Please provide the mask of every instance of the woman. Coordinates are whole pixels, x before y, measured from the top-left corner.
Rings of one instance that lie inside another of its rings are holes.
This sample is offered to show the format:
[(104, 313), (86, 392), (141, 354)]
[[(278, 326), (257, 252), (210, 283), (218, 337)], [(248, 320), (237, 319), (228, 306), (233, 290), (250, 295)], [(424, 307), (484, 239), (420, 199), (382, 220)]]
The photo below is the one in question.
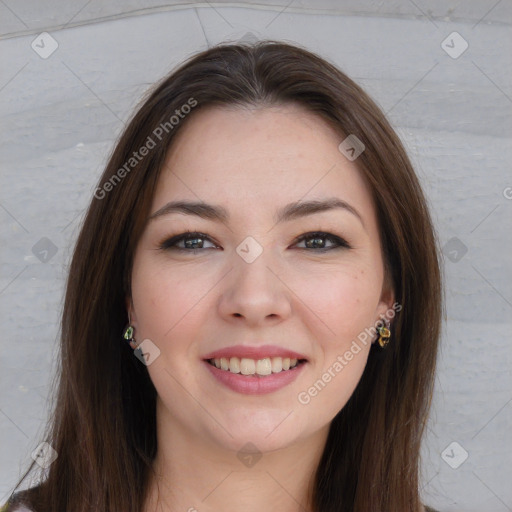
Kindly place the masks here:
[(442, 309), (439, 263), (435, 236), (423, 193), (400, 141), (377, 106), (355, 83), (326, 61), (296, 46), (264, 41), (255, 45), (220, 45), (194, 56), (151, 91), (119, 140), (94, 195), (76, 245), (68, 279), (62, 322), (62, 367), (55, 410), (48, 428), (43, 457), (49, 464), (43, 483), (13, 498), (36, 511), (190, 511), (271, 510), (419, 512), (425, 510), (419, 496), (418, 463), (421, 440), (431, 400)]

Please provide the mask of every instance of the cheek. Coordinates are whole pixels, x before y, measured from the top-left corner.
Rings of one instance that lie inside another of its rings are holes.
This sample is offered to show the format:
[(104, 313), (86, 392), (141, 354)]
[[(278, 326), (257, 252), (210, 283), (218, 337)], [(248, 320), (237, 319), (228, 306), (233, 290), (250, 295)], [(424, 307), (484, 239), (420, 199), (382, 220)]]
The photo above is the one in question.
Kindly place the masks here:
[(366, 364), (371, 345), (371, 336), (367, 334), (369, 327), (373, 326), (376, 308), (380, 299), (381, 287), (381, 280), (378, 274), (378, 266), (368, 265), (365, 269), (361, 265), (344, 267), (343, 271), (329, 272), (325, 275), (315, 277), (315, 285), (307, 289), (308, 302), (334, 333), (329, 336), (317, 336), (316, 354), (317, 358), (309, 388), (305, 389), (299, 399), (300, 403), (310, 403), (319, 416), (324, 416), (330, 420), (345, 406), (360, 380)]
[(205, 279), (195, 279), (189, 276), (187, 272), (169, 268), (164, 265), (151, 264), (141, 256), (140, 260), (135, 260), (132, 275), (132, 295), (137, 317), (139, 336), (152, 339), (158, 344), (164, 344), (166, 339), (176, 332), (175, 327), (179, 325), (180, 331), (186, 325), (194, 315), (202, 298), (213, 283), (209, 283), (211, 276), (204, 275)]
[(375, 310), (380, 298), (380, 282), (372, 272), (355, 267), (337, 271), (328, 272), (322, 275), (317, 275), (310, 285), (305, 287), (304, 296), (311, 307), (330, 329), (332, 338), (338, 344), (350, 343), (360, 332), (373, 323)]
[[(298, 399), (301, 404), (310, 404), (306, 410), (326, 422), (330, 421), (345, 406), (359, 382), (365, 368), (371, 345), (371, 336), (365, 335), (365, 330), (373, 325), (375, 310), (380, 294), (372, 276), (360, 270), (333, 274), (326, 280), (323, 288), (308, 288), (308, 295), (318, 315), (334, 333), (326, 336), (317, 331), (313, 371), (308, 379), (308, 388), (302, 389)], [(366, 337), (361, 341), (361, 334)]]

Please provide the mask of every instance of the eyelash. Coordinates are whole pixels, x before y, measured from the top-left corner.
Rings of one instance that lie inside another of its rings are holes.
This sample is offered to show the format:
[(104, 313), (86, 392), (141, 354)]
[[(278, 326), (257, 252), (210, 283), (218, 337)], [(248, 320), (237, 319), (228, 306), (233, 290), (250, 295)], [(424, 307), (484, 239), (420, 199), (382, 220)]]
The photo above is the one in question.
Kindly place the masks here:
[[(332, 243), (337, 244), (337, 246), (322, 248), (300, 248), (300, 250), (312, 250), (316, 252), (325, 252), (336, 249), (351, 249), (352, 247), (344, 239), (333, 234), (319, 231), (315, 231), (306, 233), (295, 239), (293, 243), (296, 244), (305, 240), (309, 240), (317, 238), (324, 238)], [(174, 250), (183, 252), (194, 253), (205, 249), (197, 248), (189, 249), (182, 247), (176, 247), (177, 242), (193, 240), (198, 238), (204, 241), (206, 240), (214, 243), (207, 235), (199, 232), (187, 231), (187, 232), (176, 235), (163, 241), (159, 245), (159, 249), (164, 250)]]

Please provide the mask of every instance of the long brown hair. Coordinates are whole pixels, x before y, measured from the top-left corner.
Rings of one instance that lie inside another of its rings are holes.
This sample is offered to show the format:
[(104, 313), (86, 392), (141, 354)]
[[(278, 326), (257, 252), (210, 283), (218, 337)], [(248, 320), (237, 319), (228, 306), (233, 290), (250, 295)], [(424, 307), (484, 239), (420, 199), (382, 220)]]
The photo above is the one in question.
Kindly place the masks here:
[[(372, 346), (365, 371), (350, 400), (332, 421), (329, 436), (315, 476), (311, 507), (314, 512), (419, 512), (419, 451), (431, 399), (442, 310), (441, 278), (436, 237), (422, 190), (404, 148), (382, 112), (361, 88), (329, 62), (297, 46), (271, 41), (254, 44), (222, 44), (195, 55), (151, 90), (117, 143), (93, 197), (77, 241), (69, 271), (62, 319), (60, 373), (54, 408), (44, 438), (59, 454), (43, 476), (39, 485), (16, 495), (39, 512), (85, 511), (140, 512), (145, 501), (152, 462), (156, 454), (155, 390), (145, 366), (140, 363), (120, 337), (127, 322), (126, 297), (130, 297), (130, 277), (134, 251), (150, 209), (158, 176), (174, 136), (195, 112), (207, 106), (221, 105), (262, 107), (293, 102), (324, 118), (344, 138), (353, 133), (366, 147), (355, 162), (370, 188), (377, 211), (387, 275), (402, 310), (394, 319), (390, 344), (385, 350)], [(155, 144), (142, 159), (130, 160), (143, 146), (150, 147), (149, 138)], [(31, 464), (16, 489), (35, 466)]]

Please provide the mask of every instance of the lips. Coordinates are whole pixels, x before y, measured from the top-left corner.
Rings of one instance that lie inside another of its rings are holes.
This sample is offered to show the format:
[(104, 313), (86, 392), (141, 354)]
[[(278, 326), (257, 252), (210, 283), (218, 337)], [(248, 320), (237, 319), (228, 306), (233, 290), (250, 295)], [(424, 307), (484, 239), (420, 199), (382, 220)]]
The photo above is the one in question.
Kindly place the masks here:
[(271, 345), (267, 345), (256, 347), (238, 345), (221, 349), (207, 354), (203, 358), (203, 363), (211, 375), (220, 383), (233, 391), (243, 394), (260, 395), (275, 392), (291, 383), (303, 372), (306, 365), (307, 359), (303, 354), (280, 347)]
[(202, 357), (203, 360), (208, 361), (206, 360), (225, 358), (229, 359), (235, 357), (240, 359), (244, 358), (258, 360), (266, 358), (277, 357), (303, 360), (307, 360), (306, 356), (297, 352), (273, 345), (266, 345), (255, 347), (238, 345), (236, 346), (228, 347), (211, 352)]

